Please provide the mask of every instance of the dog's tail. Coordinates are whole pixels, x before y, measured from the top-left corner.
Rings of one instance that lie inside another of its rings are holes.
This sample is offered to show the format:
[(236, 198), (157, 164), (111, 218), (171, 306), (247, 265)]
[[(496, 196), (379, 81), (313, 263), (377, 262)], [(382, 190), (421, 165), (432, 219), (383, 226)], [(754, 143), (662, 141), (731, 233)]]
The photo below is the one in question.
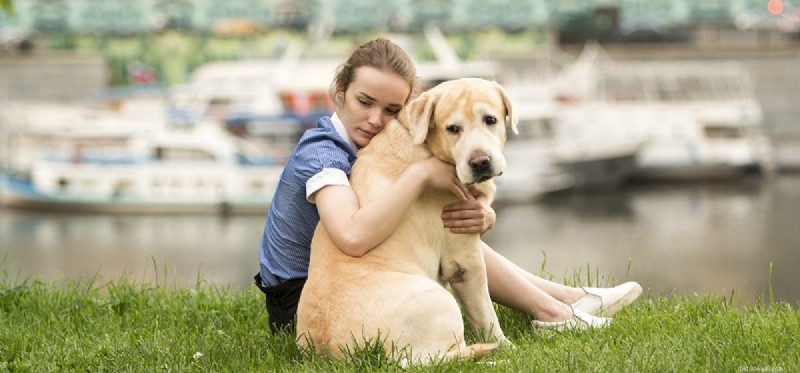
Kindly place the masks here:
[(447, 353), (447, 359), (462, 360), (476, 360), (488, 355), (495, 350), (500, 347), (500, 343), (488, 343), (480, 344), (476, 343), (465, 347), (464, 349), (456, 349), (452, 350)]
[(451, 361), (474, 360), (478, 360), (490, 354), (491, 352), (500, 347), (500, 343), (465, 345), (463, 340), (459, 346), (453, 346), (444, 354), (418, 355), (414, 358), (408, 355), (398, 359), (400, 366), (406, 368), (412, 365), (427, 365), (436, 362)]

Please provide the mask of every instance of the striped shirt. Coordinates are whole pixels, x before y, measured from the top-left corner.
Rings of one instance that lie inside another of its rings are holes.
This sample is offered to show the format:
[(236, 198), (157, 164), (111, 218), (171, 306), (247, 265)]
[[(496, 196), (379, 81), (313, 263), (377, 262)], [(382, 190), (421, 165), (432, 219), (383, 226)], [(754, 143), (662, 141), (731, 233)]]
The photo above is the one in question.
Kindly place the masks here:
[(310, 255), (310, 247), (313, 234), (320, 217), (314, 202), (315, 192), (327, 185), (350, 185), (348, 180), (352, 166), (356, 159), (356, 148), (338, 117), (335, 113), (332, 117), (324, 117), (319, 120), (316, 128), (306, 131), (298, 143), (282, 172), (279, 183), (269, 208), (261, 241), (259, 257), (261, 280), (267, 286), (275, 286), (288, 280), (307, 277)]

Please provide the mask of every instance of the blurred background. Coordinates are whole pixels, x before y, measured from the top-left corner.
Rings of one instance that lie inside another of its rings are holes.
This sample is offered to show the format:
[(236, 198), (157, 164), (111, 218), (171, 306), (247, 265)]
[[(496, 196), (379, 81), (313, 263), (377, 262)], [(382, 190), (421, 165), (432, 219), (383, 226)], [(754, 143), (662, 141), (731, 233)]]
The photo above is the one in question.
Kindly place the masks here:
[(531, 272), (578, 285), (636, 280), (655, 294), (722, 294), (740, 304), (774, 299), (796, 303), (800, 298), (800, 240), (795, 221), (800, 213), (800, 18), (800, 0), (491, 0), (320, 1), (316, 0), (9, 0), (0, 0), (0, 250), (4, 277), (53, 280), (125, 277), (189, 287), (200, 281), (246, 289), (258, 267), (258, 250), (265, 214), (286, 158), (300, 135), (333, 109), (327, 91), (335, 69), (355, 46), (377, 36), (390, 38), (410, 53), (425, 87), (468, 75), (497, 80), (506, 88), (520, 119), (518, 135), (510, 136), (505, 149), (509, 169), (498, 179), (497, 224), (483, 240)]

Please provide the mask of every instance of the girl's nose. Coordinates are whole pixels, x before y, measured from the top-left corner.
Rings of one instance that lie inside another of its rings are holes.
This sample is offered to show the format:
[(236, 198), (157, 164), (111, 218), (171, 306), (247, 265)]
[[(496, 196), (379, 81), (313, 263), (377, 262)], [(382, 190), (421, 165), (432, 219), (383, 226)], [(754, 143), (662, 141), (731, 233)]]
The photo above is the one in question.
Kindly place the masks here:
[(370, 110), (368, 118), (368, 122), (373, 126), (378, 127), (382, 126), (383, 122), (382, 121), (382, 110), (379, 108), (374, 108)]

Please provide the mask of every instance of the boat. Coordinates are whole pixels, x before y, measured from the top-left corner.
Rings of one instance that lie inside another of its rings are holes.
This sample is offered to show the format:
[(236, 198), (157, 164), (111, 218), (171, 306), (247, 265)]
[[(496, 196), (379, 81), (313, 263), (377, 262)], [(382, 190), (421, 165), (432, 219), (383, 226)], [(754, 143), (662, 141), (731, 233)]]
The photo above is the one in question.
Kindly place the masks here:
[[(510, 168), (498, 181), (499, 188), (498, 193), (502, 195), (501, 189), (511, 189), (515, 200), (531, 200), (547, 194), (568, 189), (579, 189), (586, 190), (617, 187), (628, 181), (635, 167), (637, 154), (642, 145), (640, 140), (596, 141), (604, 136), (603, 132), (578, 138), (575, 133), (591, 131), (602, 131), (602, 128), (586, 122), (564, 122), (562, 108), (555, 99), (552, 79), (539, 77), (536, 81), (530, 79), (515, 80), (505, 87), (518, 117), (518, 134), (509, 134), (504, 152)], [(524, 198), (526, 189), (528, 196)]]
[(608, 143), (582, 144), (575, 143), (561, 144), (550, 143), (551, 151), (550, 156), (553, 164), (557, 165), (570, 174), (573, 180), (572, 187), (576, 189), (590, 190), (611, 189), (621, 186), (630, 180), (636, 170), (639, 151), (644, 145), (643, 141), (634, 140), (625, 142), (621, 141)]
[(97, 154), (107, 154), (119, 147), (125, 146), (129, 137), (139, 131), (147, 130), (159, 122), (161, 117), (157, 110), (119, 110), (99, 105), (86, 103), (78, 104), (74, 103), (27, 101), (8, 101), (0, 105), (0, 134), (3, 144), (0, 148), (0, 157), (3, 161), (2, 171), (25, 175), (30, 173), (34, 161), (43, 155), (71, 151), (73, 141), (80, 141), (85, 150)]
[(541, 91), (526, 89), (519, 91), (512, 86), (506, 89), (518, 118), (518, 134), (508, 133), (503, 152), (506, 159), (506, 170), (495, 181), (497, 186), (496, 201), (500, 204), (522, 203), (535, 201), (549, 194), (573, 187), (576, 178), (553, 161), (551, 135), (554, 106), (536, 94)]
[(624, 62), (611, 60), (597, 44), (589, 44), (574, 63), (568, 66), (554, 79), (552, 90), (560, 108), (555, 126), (566, 130), (554, 132), (566, 141), (587, 144), (642, 142), (636, 156), (636, 166), (631, 177), (640, 179), (689, 180), (737, 177), (750, 170), (758, 170), (764, 174), (771, 174), (775, 169), (772, 147), (764, 131), (762, 109), (755, 97), (749, 72), (742, 64), (729, 61), (671, 61), (658, 62), (628, 61)]
[[(315, 125), (318, 118), (334, 110), (327, 90), (341, 58), (301, 57), (304, 47), (291, 43), (283, 55), (274, 59), (250, 59), (207, 63), (193, 71), (187, 84), (169, 88), (162, 103), (141, 111), (160, 114), (159, 118), (133, 119), (132, 115), (116, 115), (128, 104), (127, 100), (115, 100), (114, 110), (88, 110), (79, 104), (60, 105), (51, 111), (47, 107), (55, 104), (32, 104), (10, 116), (15, 129), (4, 141), (14, 144), (4, 168), (3, 187), (0, 197), (5, 205), (77, 211), (139, 212), (266, 211), (283, 166), (304, 130)], [(460, 61), (451, 50), (448, 61), (421, 62), (422, 80), (433, 83), (476, 72), (492, 64)], [(57, 114), (62, 110), (66, 113), (76, 113), (65, 120)], [(429, 28), (428, 37), (437, 38), (436, 30)], [(250, 149), (255, 156), (244, 156), (243, 149)]]
[(192, 72), (187, 83), (170, 88), (167, 100), (167, 109), (170, 121), (178, 123), (193, 123), (203, 119), (214, 120), (239, 127), (246, 124), (248, 128), (258, 132), (257, 126), (266, 122), (291, 125), (300, 124), (305, 128), (315, 125), (318, 118), (331, 112), (333, 107), (328, 94), (329, 85), (339, 61), (325, 58), (298, 58), (297, 53), (287, 51), (280, 59), (250, 59), (209, 62), (199, 67)]
[(503, 151), (507, 164), (504, 173), (495, 179), (497, 190), (494, 202), (499, 205), (534, 202), (542, 198), (548, 194), (568, 189), (574, 186), (575, 180), (574, 176), (551, 161), (546, 142), (533, 142), (509, 137)]
[[(428, 89), (442, 82), (467, 77), (474, 77), (495, 80), (499, 72), (499, 67), (493, 60), (475, 59), (465, 60), (460, 58), (445, 37), (441, 29), (431, 23), (423, 27), (423, 33), (428, 46), (435, 56), (434, 60), (414, 61), (419, 78), (422, 84), (422, 89)], [(417, 55), (416, 50), (421, 48), (410, 41), (407, 35), (394, 34), (388, 37), (412, 56)]]
[[(256, 146), (229, 133), (215, 123), (201, 122), (191, 126), (178, 127), (162, 126), (153, 128), (130, 126), (122, 133), (113, 126), (100, 131), (96, 126), (90, 131), (86, 129), (60, 133), (49, 131), (41, 133), (26, 131), (7, 134), (9, 143), (25, 145), (26, 151), (14, 154), (24, 154), (28, 158), (21, 163), (10, 162), (3, 170), (0, 182), (0, 204), (11, 207), (78, 212), (117, 213), (265, 213), (278, 183), (284, 160), (271, 157)], [(35, 154), (32, 149), (42, 150)]]

